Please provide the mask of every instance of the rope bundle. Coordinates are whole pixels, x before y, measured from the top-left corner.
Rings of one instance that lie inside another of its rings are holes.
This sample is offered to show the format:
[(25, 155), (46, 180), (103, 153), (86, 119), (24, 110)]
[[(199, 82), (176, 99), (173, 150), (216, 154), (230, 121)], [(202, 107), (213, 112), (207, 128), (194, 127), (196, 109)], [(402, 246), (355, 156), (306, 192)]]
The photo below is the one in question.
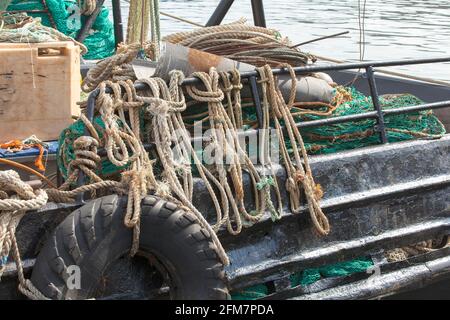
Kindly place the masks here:
[[(214, 156), (212, 163), (205, 164), (193, 148), (182, 114), (187, 108), (184, 94), (180, 88), (184, 75), (178, 71), (171, 72), (169, 85), (159, 78), (141, 79), (137, 81), (148, 85), (149, 90), (137, 94), (131, 80), (105, 81), (101, 80), (113, 76), (111, 71), (136, 55), (139, 45), (125, 48), (124, 53), (105, 61), (106, 69), (103, 65), (91, 72), (85, 83), (87, 91), (97, 83), (100, 90), (96, 105), (104, 125), (103, 139), (108, 158), (117, 167), (128, 166), (128, 171), (122, 175), (129, 187), (129, 202), (125, 224), (136, 229), (132, 254), (137, 250), (139, 229), (140, 199), (148, 192), (153, 192), (160, 197), (176, 202), (194, 212), (202, 225), (210, 232), (220, 257), (226, 265), (229, 261), (215, 233), (224, 225), (231, 234), (239, 234), (244, 226), (249, 226), (260, 220), (266, 211), (270, 212), (273, 220), (279, 219), (283, 213), (283, 206), (279, 184), (269, 157), (270, 147), (266, 141), (261, 153), (265, 170), (263, 175), (257, 171), (238, 138), (237, 130), (243, 127), (240, 91), (242, 87), (240, 76), (237, 70), (229, 74), (219, 73), (212, 67), (208, 73), (198, 72), (191, 75), (201, 80), (201, 86), (187, 86), (186, 93), (196, 102), (206, 104), (207, 110), (202, 122), (208, 122), (212, 138), (205, 146)], [(295, 148), (295, 165), (284, 146), (282, 152), (289, 177), (287, 187), (290, 194), (292, 213), (300, 210), (300, 186), (304, 186), (314, 224), (322, 235), (329, 233), (328, 221), (322, 212), (318, 203), (321, 196), (320, 186), (314, 183), (301, 136), (295, 126), (290, 112), (295, 96), (296, 79), (294, 74), (291, 99), (287, 105), (284, 101), (271, 72), (270, 65), (259, 69), (263, 80), (262, 85), (265, 109), (264, 128), (268, 131), (271, 120), (277, 124), (277, 133), (281, 146), (286, 142), (279, 121), (286, 122), (291, 133), (290, 143), (302, 145), (302, 154)], [(193, 185), (192, 164), (205, 185), (216, 212), (215, 222), (212, 228), (192, 203)], [(146, 158), (136, 159), (148, 154), (141, 147), (140, 137), (145, 137), (154, 143), (162, 170), (158, 180), (154, 175), (152, 162)], [(243, 170), (249, 174), (256, 207), (249, 211), (244, 204)], [(138, 109), (144, 108), (144, 132), (140, 132)], [(275, 190), (277, 205), (272, 202), (271, 189)], [(106, 94), (106, 87), (112, 88), (113, 94)], [(133, 150), (133, 156), (128, 156), (128, 150)], [(125, 111), (129, 112), (129, 122), (125, 115)], [(178, 143), (173, 144), (175, 135)], [(306, 162), (304, 169), (301, 158)], [(131, 122), (131, 130), (126, 124)]]
[(78, 42), (72, 38), (52, 28), (42, 25), (39, 18), (33, 19), (35, 18), (30, 17), (23, 13), (13, 13), (13, 14), (5, 12), (0, 14), (0, 42), (25, 43), (53, 42), (56, 41), (72, 41), (81, 48), (81, 54), (85, 54), (87, 52), (87, 48), (83, 44)]
[(83, 80), (81, 88), (86, 93), (90, 92), (99, 86), (100, 83), (107, 80), (116, 81), (136, 80), (136, 77), (131, 64), (130, 64), (133, 59), (135, 59), (139, 52), (143, 52), (148, 59), (153, 60), (155, 51), (154, 44), (146, 41), (144, 44), (136, 43), (128, 45), (122, 44), (117, 48), (117, 53), (113, 56), (100, 61), (95, 66), (91, 68), (86, 76)]
[[(267, 210), (271, 213), (273, 221), (279, 219), (283, 211), (281, 194), (269, 155), (269, 145), (265, 144), (263, 154), (265, 170), (263, 176), (258, 172), (238, 139), (237, 130), (243, 126), (240, 93), (242, 86), (239, 73), (235, 71), (228, 75), (211, 68), (209, 73), (199, 72), (192, 74), (201, 80), (201, 85), (186, 87), (187, 93), (193, 100), (208, 105), (207, 116), (202, 120), (208, 122), (212, 139), (204, 146), (215, 156), (211, 164), (199, 158), (191, 143), (182, 115), (186, 108), (186, 101), (180, 86), (184, 76), (181, 72), (172, 71), (169, 86), (160, 78), (141, 79), (137, 81), (148, 85), (149, 90), (137, 94), (131, 81), (104, 81), (99, 84), (100, 93), (96, 105), (104, 124), (103, 141), (109, 160), (117, 167), (128, 166), (128, 171), (123, 174), (123, 185), (129, 185), (129, 202), (125, 224), (135, 229), (132, 255), (137, 249), (139, 229), (140, 200), (149, 191), (161, 197), (176, 202), (194, 212), (202, 225), (210, 232), (220, 257), (226, 265), (229, 261), (215, 233), (224, 225), (231, 234), (239, 234), (244, 226), (249, 226), (260, 220)], [(289, 176), (288, 187), (291, 197), (293, 213), (299, 211), (300, 185), (304, 185), (315, 225), (321, 234), (328, 234), (329, 225), (318, 204), (320, 197), (320, 186), (314, 184), (310, 168), (306, 160), (306, 173), (303, 169), (298, 151), (295, 166), (290, 159), (288, 153), (284, 150), (285, 162)], [(265, 103), (265, 128), (269, 129), (270, 115), (275, 115), (280, 142), (285, 142), (278, 119), (282, 116), (284, 121), (290, 120), (290, 130), (294, 130), (296, 137), (300, 134), (293, 128), (289, 108), (283, 101), (269, 66), (260, 69), (261, 77), (270, 77), (262, 89), (268, 91), (264, 96), (270, 98)], [(190, 157), (209, 194), (216, 212), (215, 224), (211, 226), (193, 204), (193, 183), (192, 166)], [(141, 136), (145, 136), (155, 144), (162, 170), (159, 180), (155, 177), (152, 164), (140, 142)], [(249, 174), (255, 202), (255, 209), (248, 211), (244, 203), (243, 170)], [(140, 132), (139, 115), (138, 110), (144, 108), (144, 132)], [(94, 162), (84, 160), (76, 164), (86, 171), (86, 165), (94, 166)], [(272, 187), (277, 197), (277, 208), (273, 203), (271, 197)], [(276, 101), (277, 111), (270, 110), (269, 101)], [(302, 144), (301, 136), (291, 141)], [(106, 87), (112, 88), (112, 94), (106, 94)], [(174, 138), (177, 134), (178, 142), (173, 146)], [(134, 155), (128, 156), (128, 150), (132, 150)], [(105, 76), (97, 74), (98, 81)], [(129, 122), (125, 115), (125, 110), (129, 115)], [(87, 155), (86, 150), (79, 155)], [(301, 157), (307, 157), (305, 151)], [(127, 58), (123, 56), (116, 61)], [(294, 80), (293, 91), (296, 84)]]
[[(214, 161), (211, 165), (211, 171), (216, 172), (220, 183), (220, 190), (225, 192), (228, 204), (224, 208), (223, 213), (218, 211), (217, 221), (226, 222), (228, 231), (235, 235), (241, 232), (243, 224), (242, 220), (252, 223), (257, 222), (264, 215), (267, 203), (271, 208), (270, 192), (268, 195), (266, 186), (257, 188), (263, 185), (263, 179), (257, 171), (238, 138), (237, 131), (233, 123), (233, 117), (235, 123), (243, 123), (238, 114), (230, 117), (234, 110), (239, 110), (240, 99), (239, 94), (242, 87), (236, 84), (240, 79), (236, 70), (233, 74), (234, 87), (230, 88), (230, 83), (225, 73), (220, 74), (212, 67), (209, 73), (198, 72), (192, 75), (200, 79), (206, 90), (202, 90), (195, 87), (187, 87), (187, 92), (194, 100), (208, 104), (209, 120), (211, 136), (211, 140), (205, 149), (211, 147), (215, 155)], [(250, 215), (246, 209), (244, 204), (243, 169), (249, 174), (253, 187), (256, 207)], [(228, 112), (222, 103), (225, 98), (223, 91), (227, 92)], [(228, 171), (231, 177), (233, 191), (228, 182)], [(231, 100), (231, 91), (235, 94), (235, 105)], [(234, 215), (230, 217), (228, 202)], [(221, 78), (224, 91), (218, 86)], [(220, 229), (220, 223), (216, 223), (216, 230)], [(232, 223), (236, 223), (236, 227), (232, 227)]]
[(47, 193), (43, 190), (38, 190), (34, 192), (31, 186), (23, 182), (16, 171), (9, 170), (7, 171), (0, 171), (0, 254), (2, 261), (0, 268), (0, 277), (5, 267), (3, 263), (9, 255), (11, 250), (17, 267), (19, 282), (19, 289), (23, 294), (31, 299), (46, 299), (33, 285), (29, 280), (25, 279), (18, 247), (15, 235), (16, 228), (21, 219), (28, 210), (35, 210), (39, 209), (47, 203), (48, 197)]
[[(154, 175), (152, 164), (145, 150), (141, 140), (139, 108), (144, 104), (136, 99), (136, 93), (132, 82), (129, 80), (116, 82), (108, 81), (102, 82), (99, 87), (100, 91), (96, 105), (105, 125), (104, 143), (108, 158), (113, 164), (120, 167), (127, 166), (128, 170), (122, 173), (122, 185), (128, 186), (128, 201), (127, 210), (124, 223), (128, 227), (133, 229), (133, 242), (131, 252), (131, 256), (135, 256), (139, 245), (141, 201), (148, 193), (154, 191), (158, 194), (165, 194), (163, 183), (157, 181)], [(112, 88), (112, 94), (106, 94), (106, 87)], [(130, 125), (129, 126), (124, 111), (128, 111)]]
[(299, 49), (291, 48), (288, 38), (282, 39), (278, 31), (261, 27), (246, 25), (244, 20), (242, 19), (234, 23), (210, 27), (201, 28), (188, 32), (183, 32), (172, 34), (162, 40), (200, 50), (257, 66), (263, 66), (267, 64), (273, 67), (276, 67), (283, 63), (288, 63), (293, 66), (300, 66), (304, 65), (310, 61), (315, 61), (315, 57), (309, 54), (301, 52)]
[[(327, 218), (322, 211), (319, 201), (323, 195), (323, 192), (320, 185), (315, 184), (312, 173), (303, 139), (295, 122), (290, 110), (295, 101), (296, 87), (297, 79), (294, 71), (290, 65), (282, 66), (289, 70), (292, 81), (292, 86), (289, 101), (285, 102), (281, 92), (277, 85), (277, 81), (273, 74), (269, 65), (257, 69), (260, 75), (263, 95), (263, 105), (265, 109), (265, 116), (270, 115), (275, 125), (282, 153), (282, 156), (288, 178), (286, 182), (286, 188), (290, 196), (291, 212), (296, 213), (300, 212), (301, 186), (305, 192), (310, 215), (313, 223), (320, 235), (327, 235), (331, 229)], [(293, 150), (293, 160), (286, 147), (286, 140), (280, 121), (283, 121), (287, 135)]]

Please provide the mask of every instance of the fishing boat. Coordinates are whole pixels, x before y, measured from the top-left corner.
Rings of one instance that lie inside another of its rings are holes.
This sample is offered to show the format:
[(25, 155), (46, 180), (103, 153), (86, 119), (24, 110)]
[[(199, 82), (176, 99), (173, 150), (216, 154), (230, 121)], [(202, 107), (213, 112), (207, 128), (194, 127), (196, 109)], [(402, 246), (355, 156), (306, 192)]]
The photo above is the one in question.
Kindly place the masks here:
[[(198, 105), (189, 103), (197, 97), (206, 105), (205, 112), (220, 112), (218, 123), (229, 123), (221, 108), (226, 86), (214, 88), (216, 73), (196, 71), (182, 79), (170, 78), (169, 86), (166, 81), (94, 82), (84, 103), (84, 131), (68, 143), (80, 156), (93, 151), (96, 158), (116, 161), (112, 176), (116, 174), (127, 182), (96, 178), (100, 171), (75, 169), (61, 160), (62, 142), (48, 161), (59, 177), (58, 187), (71, 180), (71, 187), (56, 194), (48, 191), (49, 196), (69, 197), (72, 201), (50, 202), (25, 214), (15, 230), (17, 242), (11, 249), (20, 249), (20, 263), (12, 254), (3, 264), (0, 298), (13, 299), (98, 299), (379, 299), (450, 281), (450, 275), (450, 191), (450, 136), (444, 132), (449, 126), (450, 88), (443, 83), (412, 79), (380, 73), (380, 68), (403, 65), (436, 64), (450, 61), (450, 57), (420, 59), (329, 63), (320, 61), (292, 67), (286, 66), (240, 70), (238, 80), (232, 87), (242, 87), (242, 105), (256, 118), (241, 134), (249, 139), (280, 123), (279, 138), (297, 146), (301, 161), (294, 163), (297, 190), (290, 183), (292, 177), (286, 160), (273, 164), (266, 180), (260, 178), (268, 163), (249, 165), (234, 175), (230, 165), (221, 178), (219, 164), (210, 178), (205, 166), (196, 161), (188, 172), (181, 169), (173, 176), (170, 168), (177, 165), (166, 154), (164, 134), (164, 123), (169, 119), (179, 125), (178, 118), (164, 117), (170, 108), (176, 109), (185, 100), (176, 100), (185, 92), (191, 92), (186, 113)], [(267, 108), (293, 109), (282, 99), (284, 92), (277, 87), (276, 79), (291, 76), (291, 80), (325, 72), (337, 85), (351, 84), (352, 99), (345, 100), (329, 114), (312, 113), (301, 105), (299, 119), (282, 112), (283, 118), (268, 120)], [(123, 155), (126, 149), (131, 155), (139, 148), (162, 163), (154, 175), (159, 182), (158, 170), (165, 172), (164, 181), (172, 188), (170, 196), (153, 185), (151, 193), (136, 186), (150, 183), (145, 166), (134, 173)], [(133, 104), (149, 107), (149, 141), (126, 140), (135, 133)], [(191, 49), (186, 56), (202, 57), (197, 64), (189, 60), (189, 64), (220, 68), (225, 62)], [(233, 2), (222, 0), (206, 26), (212, 28), (220, 24)], [(77, 39), (81, 43), (98, 16), (103, 0), (85, 20)], [(112, 61), (107, 58), (97, 63), (85, 60), (81, 65), (82, 78), (95, 79), (95, 67)], [(115, 38), (117, 44), (123, 42), (119, 1), (113, 1)], [(262, 1), (252, 0), (255, 26), (266, 28)], [(128, 143), (122, 150), (118, 140), (103, 140), (94, 134), (115, 131)], [(240, 214), (233, 216), (231, 208), (219, 226), (218, 207), (232, 206), (234, 197)], [(8, 155), (15, 162), (30, 163), (35, 153)], [(272, 205), (263, 204), (262, 212), (244, 213), (245, 208), (257, 208), (262, 199), (273, 199)], [(123, 108), (110, 124), (105, 116), (113, 105)], [(395, 127), (400, 119), (412, 125), (428, 121), (421, 129)], [(355, 98), (371, 108), (357, 110)], [(232, 82), (237, 76), (229, 70), (224, 76)], [(200, 147), (215, 139), (200, 137)], [(152, 70), (162, 66), (147, 62), (142, 63)], [(91, 189), (85, 186), (105, 184), (107, 188)], [(237, 98), (231, 98), (228, 107), (236, 106)], [(98, 130), (98, 119), (106, 120), (101, 125), (105, 131)], [(196, 136), (182, 147), (196, 143)], [(196, 170), (192, 179), (182, 180)], [(293, 154), (293, 145), (285, 154)], [(86, 123), (97, 126), (92, 131)], [(186, 184), (172, 181), (172, 176)], [(290, 118), (296, 122), (289, 128)], [(12, 168), (2, 164), (1, 170)], [(237, 185), (242, 187), (240, 199)], [(149, 180), (138, 180), (145, 175)]]

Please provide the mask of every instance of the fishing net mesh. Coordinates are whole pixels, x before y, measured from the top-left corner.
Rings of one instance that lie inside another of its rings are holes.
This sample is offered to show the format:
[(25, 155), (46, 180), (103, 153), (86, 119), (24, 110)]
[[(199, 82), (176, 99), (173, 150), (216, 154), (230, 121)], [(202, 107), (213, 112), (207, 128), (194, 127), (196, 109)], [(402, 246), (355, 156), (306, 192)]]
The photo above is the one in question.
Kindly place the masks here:
[[(85, 59), (102, 59), (114, 54), (115, 48), (115, 42), (113, 25), (109, 18), (109, 12), (107, 8), (103, 7), (94, 23), (88, 36), (83, 42), (87, 47), (89, 51), (84, 56)], [(57, 30), (75, 39), (77, 35), (87, 17), (83, 15), (79, 16), (78, 0), (46, 0), (46, 4), (56, 26)], [(42, 0), (13, 0), (6, 10), (13, 11), (45, 10)], [(37, 13), (29, 12), (28, 15), (41, 18), (42, 24), (49, 27), (53, 27), (48, 14), (46, 13)]]
[[(302, 129), (306, 145), (311, 154), (324, 154), (333, 153), (341, 151), (375, 145), (380, 143), (380, 136), (378, 132), (374, 130), (376, 123), (376, 119), (368, 119), (362, 121), (331, 125), (314, 128), (306, 128)], [(420, 137), (438, 137), (445, 134), (445, 128), (431, 110), (412, 113), (388, 116), (385, 116), (385, 125), (387, 133), (388, 142), (396, 142), (414, 139)], [(351, 94), (352, 100), (346, 103), (342, 104), (333, 112), (333, 116), (343, 116), (355, 114), (359, 114), (373, 111), (372, 99), (353, 88), (347, 89)], [(409, 106), (413, 106), (425, 103), (418, 98), (410, 94), (402, 94), (383, 97), (380, 98), (380, 102), (383, 109), (386, 110)], [(298, 121), (306, 121), (323, 119), (323, 116), (311, 115), (303, 115), (298, 117)]]
[[(306, 269), (300, 272), (293, 274), (289, 277), (290, 286), (293, 287), (310, 285), (324, 278), (341, 277), (351, 275), (357, 273), (362, 273), (374, 265), (370, 257), (363, 257), (355, 260), (342, 262), (317, 268)], [(270, 293), (269, 286), (265, 284), (259, 284), (231, 294), (233, 300), (253, 300), (267, 296)]]

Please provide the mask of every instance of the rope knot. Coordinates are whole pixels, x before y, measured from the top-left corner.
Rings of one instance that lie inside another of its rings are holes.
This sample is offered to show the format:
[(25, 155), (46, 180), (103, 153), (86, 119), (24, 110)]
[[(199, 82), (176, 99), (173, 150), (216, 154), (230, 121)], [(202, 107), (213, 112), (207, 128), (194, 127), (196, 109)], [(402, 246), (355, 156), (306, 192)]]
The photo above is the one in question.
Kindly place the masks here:
[(238, 83), (240, 84), (236, 84), (232, 86), (234, 90), (239, 90), (240, 92), (243, 88), (243, 87), (242, 83)]
[(293, 178), (291, 177), (289, 177), (286, 181), (286, 189), (289, 193), (294, 192), (297, 188), (297, 184)]
[(227, 86), (223, 86), (222, 85), (221, 90), (226, 93), (231, 92), (234, 88), (235, 87), (231, 84)]
[(90, 136), (81, 136), (74, 141), (74, 148), (79, 150), (95, 148), (98, 147), (99, 144), (97, 140)]
[(320, 184), (316, 184), (314, 187), (314, 192), (316, 200), (319, 200), (323, 198), (324, 192), (322, 186)]
[(295, 173), (295, 181), (298, 183), (303, 183), (305, 179), (305, 176), (300, 172), (302, 171), (298, 170)]
[(154, 99), (147, 108), (147, 109), (152, 115), (157, 116), (162, 116), (167, 115), (170, 110), (170, 106), (168, 102), (162, 99)]
[(101, 157), (97, 153), (97, 149), (99, 142), (95, 138), (88, 136), (81, 136), (74, 141), (74, 149), (75, 159), (70, 162), (68, 170), (69, 177), (72, 177), (67, 181), (74, 179), (78, 175), (79, 169), (92, 179), (91, 180), (96, 182), (101, 181), (101, 178), (97, 176), (94, 172), (101, 161)]
[(268, 176), (270, 177), (265, 177), (260, 180), (261, 181), (256, 184), (257, 189), (260, 190), (265, 189), (263, 188), (274, 186), (275, 184), (274, 180), (272, 176)]

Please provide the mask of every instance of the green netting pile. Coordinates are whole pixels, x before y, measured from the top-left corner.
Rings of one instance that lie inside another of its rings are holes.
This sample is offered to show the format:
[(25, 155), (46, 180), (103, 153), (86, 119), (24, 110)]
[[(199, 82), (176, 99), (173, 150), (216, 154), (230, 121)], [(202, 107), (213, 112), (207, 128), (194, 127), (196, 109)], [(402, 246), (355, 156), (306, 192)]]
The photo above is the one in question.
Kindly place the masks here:
[[(57, 162), (60, 171), (64, 178), (67, 178), (68, 174), (68, 165), (75, 157), (73, 146), (75, 140), (85, 134), (85, 125), (80, 119), (61, 132), (58, 143), (59, 143)], [(104, 177), (113, 175), (124, 169), (116, 166), (103, 157), (99, 170), (96, 173)], [(95, 117), (93, 124), (101, 139), (103, 136), (103, 130), (105, 127), (103, 122), (100, 117)]]
[[(113, 26), (112, 22), (108, 18), (109, 14), (108, 9), (103, 7), (92, 27), (90, 34), (84, 41), (89, 51), (84, 56), (85, 59), (102, 59), (114, 54), (115, 50), (115, 42)], [(73, 38), (76, 37), (82, 25), (87, 17), (81, 14), (81, 20), (77, 19), (79, 11), (74, 9), (78, 4), (78, 0), (46, 0), (47, 5), (55, 23), (57, 30)], [(13, 0), (8, 7), (7, 11), (24, 10), (44, 10), (42, 0)], [(27, 13), (31, 16), (36, 17), (40, 17), (43, 25), (53, 27), (50, 21), (48, 14), (44, 13)]]
[[(311, 154), (323, 154), (375, 145), (380, 143), (380, 134), (373, 129), (376, 124), (375, 118), (366, 120), (313, 128), (305, 128), (301, 131), (307, 148)], [(385, 118), (385, 125), (387, 132), (388, 142), (395, 142), (415, 139), (419, 137), (435, 137), (445, 135), (445, 128), (441, 122), (433, 115), (432, 111), (422, 111), (407, 114), (387, 116)], [(349, 102), (342, 104), (333, 112), (333, 116), (343, 116), (368, 112), (373, 110), (372, 99), (359, 92), (353, 88), (346, 89), (351, 93), (353, 99)], [(424, 102), (415, 96), (408, 94), (394, 95), (379, 98), (381, 105), (384, 110), (393, 109), (408, 106), (423, 104)], [(309, 115), (303, 115), (296, 118), (298, 122), (303, 121), (323, 119), (325, 116)]]
[[(374, 265), (372, 261), (368, 256), (350, 261), (338, 263), (317, 268), (306, 269), (299, 273), (293, 274), (289, 277), (290, 281), (291, 287), (303, 286), (307, 286), (324, 278), (348, 276), (352, 274), (366, 272), (367, 269)], [(263, 284), (259, 284), (231, 294), (232, 299), (237, 300), (252, 300), (264, 297), (269, 294), (269, 289), (267, 285)]]

